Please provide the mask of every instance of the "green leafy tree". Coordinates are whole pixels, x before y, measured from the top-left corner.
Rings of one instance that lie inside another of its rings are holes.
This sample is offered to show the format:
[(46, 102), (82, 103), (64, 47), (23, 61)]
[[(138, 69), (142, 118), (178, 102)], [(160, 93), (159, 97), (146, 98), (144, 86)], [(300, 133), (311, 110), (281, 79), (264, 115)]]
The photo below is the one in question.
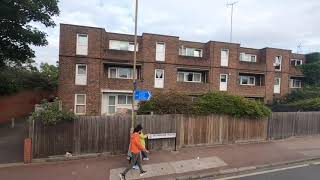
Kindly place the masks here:
[(306, 61), (307, 63), (301, 66), (301, 68), (305, 77), (305, 82), (307, 86), (311, 86), (315, 87), (315, 86), (319, 87), (320, 85), (320, 54), (319, 52), (315, 52), (306, 55)]
[(19, 1), (15, 0), (1, 0), (0, 4), (0, 67), (9, 66), (20, 66), (26, 63), (32, 63), (33, 60), (31, 59), (35, 57), (34, 51), (31, 49), (30, 45), (39, 46), (44, 46), (48, 44), (46, 37), (46, 33), (39, 30), (31, 25), (29, 24), (36, 22), (40, 23), (47, 27), (53, 27), (56, 25), (51, 16), (59, 15), (58, 0), (23, 0)]
[(43, 78), (44, 78), (51, 84), (52, 88), (56, 88), (58, 84), (58, 64), (57, 62), (57, 66), (48, 64), (49, 63), (42, 63), (40, 66), (40, 72)]

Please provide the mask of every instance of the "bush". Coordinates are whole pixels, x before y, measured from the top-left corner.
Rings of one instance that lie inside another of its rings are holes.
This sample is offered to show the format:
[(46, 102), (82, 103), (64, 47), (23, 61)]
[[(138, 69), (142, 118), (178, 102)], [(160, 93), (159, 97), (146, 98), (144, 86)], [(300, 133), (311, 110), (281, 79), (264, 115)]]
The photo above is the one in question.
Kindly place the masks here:
[(70, 122), (74, 120), (75, 119), (75, 115), (71, 112), (65, 111), (60, 111), (59, 108), (59, 102), (57, 99), (53, 102), (48, 102), (46, 101), (42, 102), (40, 110), (32, 113), (31, 118), (31, 119), (35, 121), (39, 121), (45, 125), (46, 126), (56, 125), (57, 124), (61, 122)]
[(192, 99), (191, 97), (184, 94), (177, 93), (172, 91), (173, 92), (165, 93), (161, 93), (154, 95), (150, 101), (145, 102), (141, 102), (139, 103), (139, 107), (138, 114), (148, 114), (152, 112), (156, 114), (185, 114), (192, 113), (193, 111), (193, 104)]
[(256, 101), (248, 100), (242, 97), (236, 96), (228, 95), (224, 93), (209, 93), (198, 98), (197, 101), (192, 101), (191, 97), (186, 95), (172, 92), (166, 93), (159, 94), (155, 96), (149, 101), (140, 103), (140, 107), (137, 114), (146, 114), (152, 112), (156, 114), (196, 114), (200, 115), (219, 114), (223, 114), (232, 116), (240, 118), (244, 117), (251, 118), (262, 118), (267, 117), (271, 115), (271, 110), (264, 105), (260, 102)]
[(285, 103), (289, 103), (301, 100), (309, 99), (313, 98), (317, 98), (320, 97), (320, 87), (307, 87), (296, 91), (294, 91), (288, 95)]
[(296, 102), (290, 103), (289, 105), (297, 109), (304, 111), (320, 111), (320, 97), (316, 98), (308, 99), (304, 100), (300, 100)]
[(207, 115), (208, 114), (223, 114), (228, 115), (239, 118), (253, 118), (258, 119), (267, 117), (271, 115), (271, 110), (263, 104), (260, 102), (246, 99), (242, 97), (238, 96), (234, 96), (223, 93), (210, 93), (200, 97), (195, 106), (196, 106), (196, 113), (201, 114)]

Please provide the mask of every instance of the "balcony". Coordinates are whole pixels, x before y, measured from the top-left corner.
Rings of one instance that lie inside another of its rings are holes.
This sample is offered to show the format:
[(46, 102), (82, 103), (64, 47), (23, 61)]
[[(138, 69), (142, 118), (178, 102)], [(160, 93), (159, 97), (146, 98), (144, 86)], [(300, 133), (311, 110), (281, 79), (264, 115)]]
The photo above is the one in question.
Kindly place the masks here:
[(265, 95), (266, 90), (265, 89), (265, 75), (263, 74), (245, 73), (239, 73), (239, 82), (237, 87), (237, 94), (247, 97), (264, 97)]

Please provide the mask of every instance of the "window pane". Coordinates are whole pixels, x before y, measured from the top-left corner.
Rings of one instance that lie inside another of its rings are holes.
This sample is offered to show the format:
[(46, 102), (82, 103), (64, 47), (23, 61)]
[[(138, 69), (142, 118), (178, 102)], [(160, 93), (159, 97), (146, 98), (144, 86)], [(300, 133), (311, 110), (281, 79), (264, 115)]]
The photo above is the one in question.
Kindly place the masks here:
[(252, 55), (251, 58), (251, 62), (256, 62), (256, 56)]
[(193, 74), (192, 73), (188, 73), (186, 74), (187, 78), (187, 81), (193, 81)]
[(302, 61), (301, 60), (297, 60), (297, 63), (295, 64), (300, 65), (302, 64)]
[(241, 84), (248, 84), (248, 77), (244, 76), (242, 76), (241, 79)]
[(76, 104), (85, 104), (85, 95), (77, 95), (76, 101), (77, 100)]
[(108, 114), (114, 114), (115, 112), (115, 106), (108, 106)]
[(83, 34), (79, 34), (78, 37), (78, 45), (87, 46), (88, 36)]
[(161, 70), (156, 70), (156, 78), (161, 78), (162, 80), (163, 76), (163, 71)]
[(118, 49), (119, 51), (120, 47), (120, 42), (119, 41), (111, 40), (109, 42), (109, 49)]
[(196, 82), (200, 82), (201, 80), (201, 74), (194, 74), (193, 78), (195, 79), (192, 79)]
[(76, 113), (79, 114), (84, 114), (85, 112), (85, 105), (76, 105)]
[(86, 66), (84, 65), (78, 65), (78, 74), (81, 75), (85, 75), (86, 73)]
[(127, 104), (132, 104), (133, 97), (131, 96), (127, 96)]
[(196, 57), (200, 57), (200, 50), (195, 50), (194, 53), (195, 58)]
[(126, 95), (118, 95), (118, 104), (126, 104)]
[(120, 45), (119, 43), (120, 46), (120, 50), (128, 50), (129, 43), (124, 41), (120, 41)]
[(255, 78), (254, 77), (250, 77), (250, 82), (248, 82), (252, 85), (256, 84), (255, 83)]
[(108, 78), (116, 78), (116, 68), (110, 68), (109, 70), (110, 74), (110, 77)]
[(221, 77), (220, 81), (223, 82), (227, 82), (227, 78), (226, 75), (221, 75)]
[(115, 105), (115, 98), (117, 97), (113, 96), (108, 96), (108, 105)]
[(118, 68), (118, 74), (120, 78), (130, 78), (130, 69), (126, 68)]
[(190, 48), (186, 48), (186, 55), (189, 56), (194, 56), (194, 49)]
[[(134, 51), (134, 43), (132, 43), (130, 42), (128, 47), (128, 51)], [(137, 48), (138, 50), (138, 47)]]
[(183, 82), (184, 80), (184, 73), (180, 72), (178, 72), (178, 76), (177, 80)]
[(291, 60), (291, 65), (294, 66), (296, 65), (296, 60)]

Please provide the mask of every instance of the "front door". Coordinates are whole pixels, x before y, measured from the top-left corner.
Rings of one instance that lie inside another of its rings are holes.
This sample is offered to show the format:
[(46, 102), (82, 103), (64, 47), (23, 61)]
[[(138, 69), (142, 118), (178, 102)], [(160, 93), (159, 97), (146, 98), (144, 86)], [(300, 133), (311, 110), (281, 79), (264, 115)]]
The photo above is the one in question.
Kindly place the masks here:
[(226, 74), (220, 74), (220, 91), (227, 91), (228, 77), (228, 75)]
[(274, 87), (274, 93), (276, 94), (280, 94), (281, 84), (281, 78), (275, 78)]

